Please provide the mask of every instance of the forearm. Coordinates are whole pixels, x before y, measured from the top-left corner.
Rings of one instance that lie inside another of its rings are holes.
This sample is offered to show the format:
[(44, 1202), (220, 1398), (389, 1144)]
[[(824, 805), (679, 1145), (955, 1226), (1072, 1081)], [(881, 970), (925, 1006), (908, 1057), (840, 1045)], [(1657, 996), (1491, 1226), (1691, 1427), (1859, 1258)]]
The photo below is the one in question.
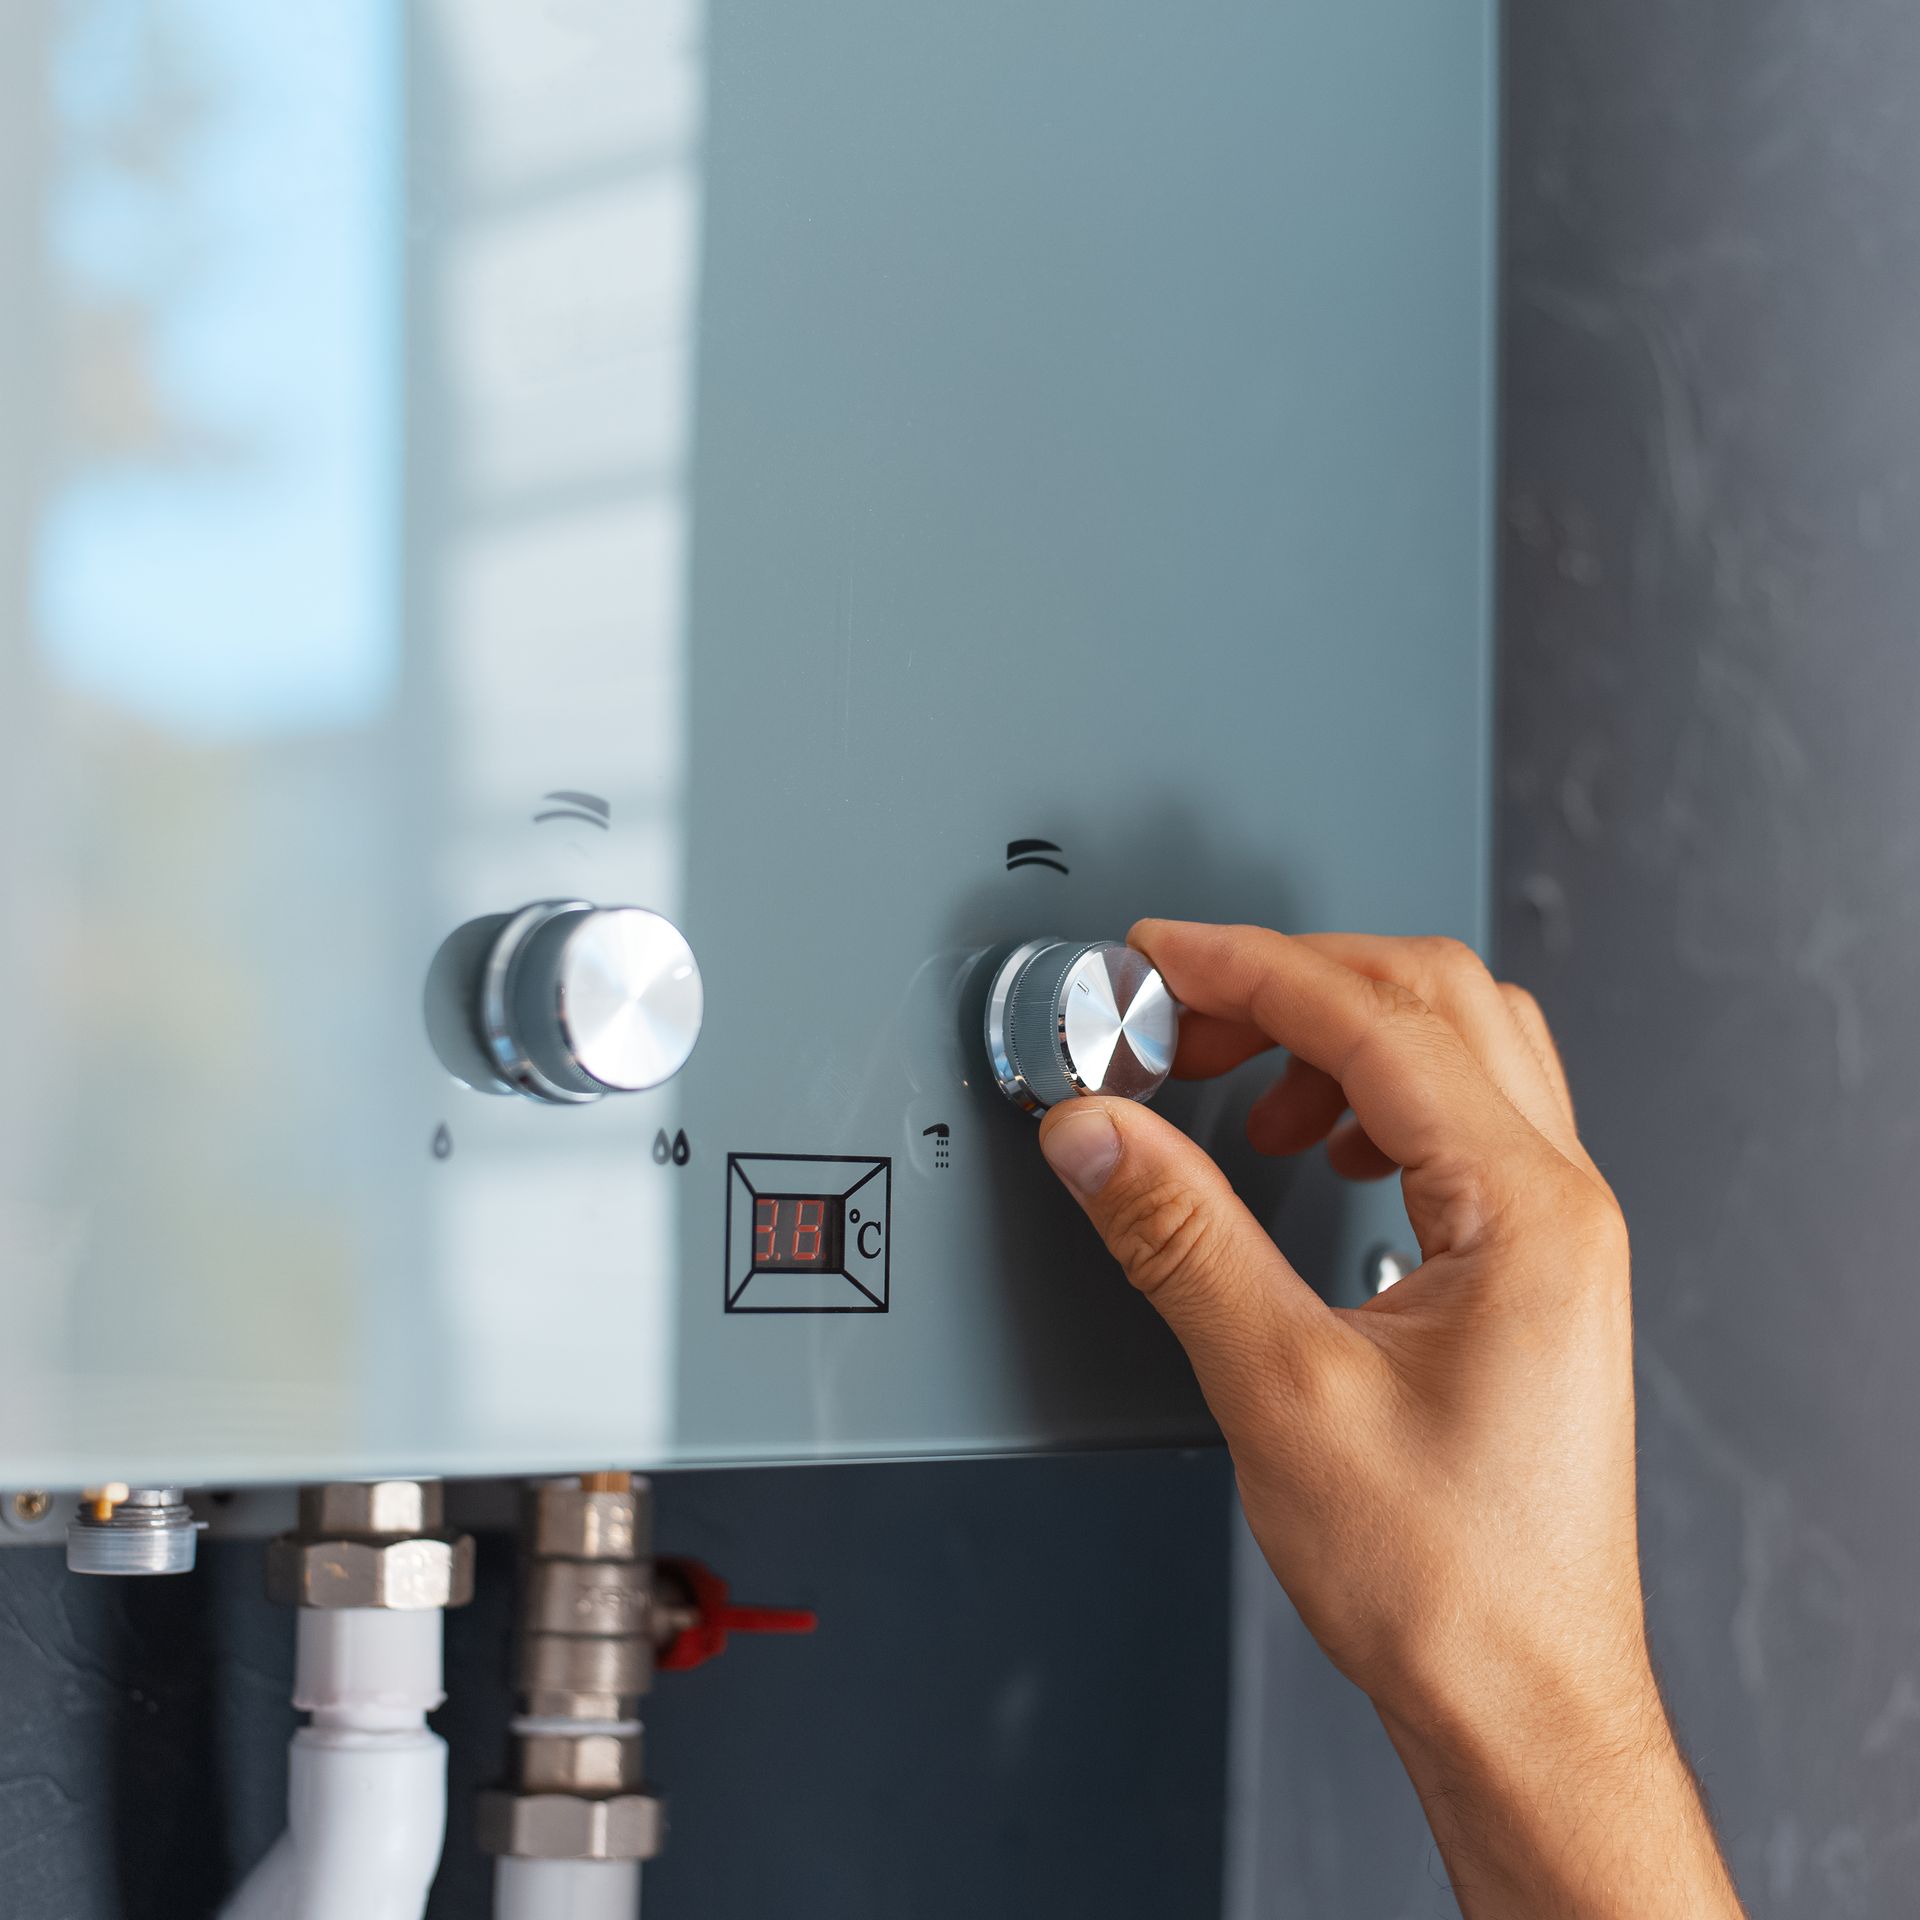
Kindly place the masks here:
[(1632, 1677), (1610, 1698), (1575, 1698), (1571, 1690), (1489, 1709), (1444, 1707), (1403, 1719), (1382, 1711), (1383, 1721), (1419, 1792), (1465, 1920), (1741, 1920), (1742, 1911), (1690, 1770), (1680, 1753), (1650, 1671)]
[(1336, 1171), (1366, 1179), (1396, 1168), (1421, 1265), (1363, 1308), (1335, 1311), (1309, 1288), (1199, 1146), (1153, 1114), (1122, 1100), (1070, 1100), (1043, 1121), (1040, 1146), (1138, 1287), (1181, 1339), (1231, 1448), (1249, 1524), (1304, 1621), (1339, 1667), (1374, 1699), (1421, 1795), (1467, 1920), (1740, 1920), (1740, 1907), (1653, 1682), (1643, 1628), (1637, 1553), (1630, 1251), (1620, 1208), (1579, 1138), (1565, 1074), (1539, 1006), (1452, 943), (1143, 921), (1131, 933), (1182, 1005), (1181, 1071), (1207, 1078), (1277, 1045), (1290, 1062), (1248, 1117), (1248, 1140), (1265, 1153), (1296, 1154), (1323, 1140)]

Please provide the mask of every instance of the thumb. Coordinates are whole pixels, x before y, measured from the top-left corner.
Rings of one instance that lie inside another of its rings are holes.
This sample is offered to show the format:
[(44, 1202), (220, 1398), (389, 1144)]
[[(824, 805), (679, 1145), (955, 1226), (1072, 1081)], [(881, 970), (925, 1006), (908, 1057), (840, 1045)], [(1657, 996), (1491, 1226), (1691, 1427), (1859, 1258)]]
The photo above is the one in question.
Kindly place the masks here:
[(1078, 1097), (1053, 1108), (1043, 1119), (1039, 1142), (1049, 1164), (1080, 1203), (1134, 1286), (1149, 1298), (1183, 1345), (1215, 1415), (1229, 1430), (1256, 1395), (1270, 1408), (1275, 1375), (1309, 1367), (1331, 1348), (1340, 1333), (1332, 1313), (1304, 1283), (1202, 1148), (1159, 1116), (1130, 1101)]

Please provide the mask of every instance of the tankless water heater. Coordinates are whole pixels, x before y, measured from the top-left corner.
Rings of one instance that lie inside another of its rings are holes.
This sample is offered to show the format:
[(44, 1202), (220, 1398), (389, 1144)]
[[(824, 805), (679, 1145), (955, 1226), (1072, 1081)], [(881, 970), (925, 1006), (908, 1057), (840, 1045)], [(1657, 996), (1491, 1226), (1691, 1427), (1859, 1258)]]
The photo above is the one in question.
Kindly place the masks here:
[[(1159, 1071), (1140, 983), (1095, 950), (1145, 914), (1480, 935), (1486, 860), (1494, 169), (1488, 0), (1109, 7), (1098, 0), (346, 4), (313, 12), (206, 0), (171, 8), (13, 9), (0, 25), (6, 310), (0, 317), (0, 1000), (9, 1014), (0, 1126), (1, 1480), (48, 1487), (924, 1456), (1209, 1438), (1183, 1357), (1039, 1160), (1027, 1098), (1061, 1068), (1025, 1060), (1009, 994), (1105, 993), (1091, 1073)], [(1217, 1152), (1311, 1279), (1350, 1296), (1369, 1245), (1405, 1236), (1397, 1195), (1254, 1159), (1239, 1129), (1260, 1068), (1160, 1103)]]

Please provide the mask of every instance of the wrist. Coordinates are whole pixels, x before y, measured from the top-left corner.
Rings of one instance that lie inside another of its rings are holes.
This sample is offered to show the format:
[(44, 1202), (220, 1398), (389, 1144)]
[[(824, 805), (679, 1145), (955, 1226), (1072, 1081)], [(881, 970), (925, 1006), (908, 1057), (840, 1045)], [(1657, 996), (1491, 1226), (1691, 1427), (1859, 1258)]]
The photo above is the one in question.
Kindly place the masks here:
[(1508, 1645), (1429, 1664), (1424, 1676), (1407, 1676), (1372, 1693), (1376, 1710), (1410, 1765), (1480, 1774), (1496, 1771), (1524, 1754), (1537, 1766), (1562, 1755), (1623, 1754), (1672, 1742), (1670, 1727), (1644, 1639), (1634, 1633), (1604, 1654)]
[(1417, 1702), (1375, 1706), (1421, 1797), (1465, 1914), (1476, 1920), (1508, 1916), (1566, 1916), (1566, 1920), (1622, 1920), (1651, 1911), (1738, 1920), (1740, 1910), (1690, 1770), (1679, 1750), (1644, 1647), (1636, 1657), (1593, 1668), (1469, 1675), (1467, 1683)]

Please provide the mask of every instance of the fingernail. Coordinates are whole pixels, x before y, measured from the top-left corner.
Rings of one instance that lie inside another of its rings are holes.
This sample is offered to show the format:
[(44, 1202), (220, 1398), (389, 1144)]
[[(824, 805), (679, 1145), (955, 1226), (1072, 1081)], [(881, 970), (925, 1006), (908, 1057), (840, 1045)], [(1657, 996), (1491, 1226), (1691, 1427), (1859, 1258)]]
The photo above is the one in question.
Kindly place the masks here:
[(1043, 1132), (1041, 1149), (1051, 1168), (1076, 1192), (1089, 1196), (1098, 1192), (1110, 1175), (1120, 1155), (1121, 1143), (1118, 1131), (1103, 1107), (1070, 1108)]

